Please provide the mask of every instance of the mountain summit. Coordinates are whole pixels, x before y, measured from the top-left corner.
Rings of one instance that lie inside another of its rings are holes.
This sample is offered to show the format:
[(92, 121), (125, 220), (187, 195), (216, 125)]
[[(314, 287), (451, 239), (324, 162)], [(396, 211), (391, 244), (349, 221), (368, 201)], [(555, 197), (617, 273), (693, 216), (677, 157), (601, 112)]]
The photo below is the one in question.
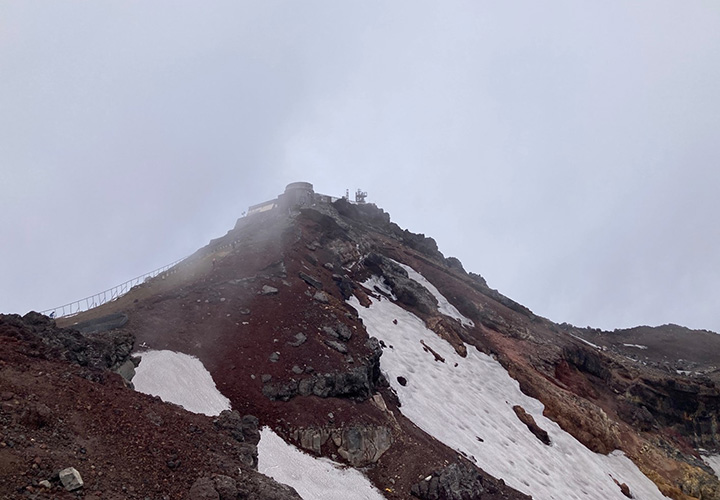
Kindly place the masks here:
[[(355, 201), (317, 194), (310, 183), (293, 183), (276, 199), (255, 205), (224, 235), (175, 266), (100, 307), (54, 321), (36, 314), (0, 317), (3, 395), (0, 470), (12, 479), (0, 494), (43, 495), (38, 470), (52, 469), (50, 457), (27, 469), (33, 447), (7, 446), (8, 440), (37, 433), (57, 447), (82, 448), (86, 473), (105, 468), (85, 490), (86, 498), (109, 498), (120, 480), (115, 459), (106, 455), (108, 447), (129, 458), (121, 498), (272, 498), (505, 499), (720, 499), (720, 483), (709, 464), (720, 443), (718, 433), (720, 337), (711, 332), (689, 330), (673, 325), (607, 332), (551, 322), (490, 288), (481, 276), (465, 270), (458, 259), (442, 255), (434, 239), (402, 229), (358, 190)], [(364, 475), (331, 484), (309, 480), (309, 465), (295, 469), (274, 444), (332, 460)], [(137, 364), (136, 388), (193, 410), (219, 417), (196, 415), (124, 387), (112, 370), (130, 379)], [(141, 434), (132, 450), (105, 425), (111, 419), (122, 430), (134, 419)], [(217, 398), (211, 404), (194, 385), (206, 369)], [(50, 428), (60, 429), (65, 441), (42, 435)], [(32, 382), (43, 374), (44, 391), (35, 390)], [(51, 387), (64, 391), (53, 407)], [(68, 427), (62, 422), (71, 417), (84, 424)], [(296, 489), (287, 488), (258, 474), (256, 470)], [(182, 371), (192, 380), (184, 390)]]

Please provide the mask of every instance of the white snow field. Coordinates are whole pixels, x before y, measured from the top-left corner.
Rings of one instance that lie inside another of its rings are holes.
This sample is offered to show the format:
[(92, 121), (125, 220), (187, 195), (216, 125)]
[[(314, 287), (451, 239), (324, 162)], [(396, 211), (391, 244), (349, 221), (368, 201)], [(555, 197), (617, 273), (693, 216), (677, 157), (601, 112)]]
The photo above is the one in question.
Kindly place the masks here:
[(211, 375), (198, 358), (183, 353), (166, 350), (150, 350), (145, 352), (138, 353), (141, 357), (141, 361), (132, 380), (136, 390), (140, 392), (160, 397), (164, 401), (180, 405), (187, 410), (196, 413), (200, 413), (210, 416), (219, 415), (222, 411), (231, 409), (230, 401), (216, 387)]
[[(646, 500), (665, 498), (651, 481), (626, 457), (619, 451), (606, 456), (592, 452), (553, 422), (542, 415), (543, 404), (523, 394), (518, 384), (497, 361), (469, 345), (467, 358), (460, 357), (450, 345), (426, 328), (422, 320), (386, 299), (371, 298), (371, 307), (364, 308), (354, 296), (347, 301), (356, 308), (370, 335), (382, 340), (387, 345), (380, 360), (382, 369), (402, 402), (401, 411), (417, 425), (447, 445), (465, 454), (485, 471), (537, 500), (558, 499), (627, 500), (613, 479), (628, 485), (634, 497)], [(514, 405), (521, 405), (551, 437), (552, 443), (548, 446), (539, 441), (518, 418), (512, 409)], [(433, 355), (424, 351), (421, 340), (445, 359), (445, 363), (436, 361)], [(400, 375), (408, 380), (404, 387), (396, 381)]]
[(313, 457), (287, 443), (268, 427), (263, 427), (258, 448), (258, 471), (278, 481), (291, 486), (306, 500), (383, 500), (384, 496), (376, 489), (362, 473), (355, 469), (346, 467), (327, 459)]

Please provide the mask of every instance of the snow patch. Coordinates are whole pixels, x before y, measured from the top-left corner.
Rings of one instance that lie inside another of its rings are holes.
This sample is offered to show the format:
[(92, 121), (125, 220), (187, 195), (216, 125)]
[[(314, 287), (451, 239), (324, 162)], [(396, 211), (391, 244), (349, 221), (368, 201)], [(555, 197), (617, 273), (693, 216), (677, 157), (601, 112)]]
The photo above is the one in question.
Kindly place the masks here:
[(230, 401), (217, 389), (211, 375), (198, 358), (182, 353), (166, 350), (150, 350), (138, 354), (142, 357), (132, 381), (136, 390), (143, 393), (158, 396), (165, 401), (180, 405), (188, 411), (212, 416), (219, 415), (222, 411), (231, 409)]
[(393, 261), (407, 271), (409, 277), (424, 287), (435, 297), (438, 302), (438, 309), (440, 313), (452, 318), (456, 319), (461, 322), (464, 326), (470, 327), (474, 327), (473, 321), (463, 315), (440, 293), (438, 289), (423, 276), (411, 267), (396, 261)]
[(627, 347), (631, 347), (636, 348), (643, 350), (648, 349), (648, 347), (643, 345), (633, 344), (624, 343), (623, 346)]
[(261, 437), (258, 447), (258, 471), (280, 482), (292, 486), (304, 500), (384, 500), (383, 496), (361, 472), (324, 458), (316, 458), (305, 453), (294, 446), (287, 443), (268, 427), (262, 427)]
[[(448, 343), (426, 328), (422, 320), (386, 299), (372, 299), (370, 308), (364, 308), (354, 296), (347, 301), (356, 308), (369, 334), (395, 347), (382, 351), (381, 368), (400, 398), (402, 413), (424, 430), (452, 448), (464, 454), (487, 472), (537, 500), (564, 499), (582, 499), (627, 500), (613, 479), (628, 485), (635, 498), (659, 500), (665, 498), (651, 481), (621, 452), (614, 452), (607, 456), (593, 453), (552, 421), (544, 417), (542, 403), (522, 393), (518, 384), (498, 362), (469, 345), (467, 358), (460, 357)], [(552, 441), (550, 446), (543, 444), (519, 420), (512, 409), (514, 405), (521, 405), (549, 435)], [(446, 359), (444, 363), (436, 362), (432, 354), (425, 353), (421, 341)], [(406, 385), (398, 384), (398, 377), (406, 378)]]
[(712, 468), (716, 476), (716, 477), (720, 478), (720, 455), (700, 455), (705, 463)]
[(601, 350), (605, 350), (600, 346), (599, 346), (580, 337), (576, 335), (572, 334), (570, 334), (571, 336), (596, 349)]

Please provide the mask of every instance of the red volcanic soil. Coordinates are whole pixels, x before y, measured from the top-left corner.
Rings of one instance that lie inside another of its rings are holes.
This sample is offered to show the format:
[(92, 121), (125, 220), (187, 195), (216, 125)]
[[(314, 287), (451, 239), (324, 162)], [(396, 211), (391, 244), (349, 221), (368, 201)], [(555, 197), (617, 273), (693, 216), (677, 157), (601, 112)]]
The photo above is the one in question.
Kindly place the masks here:
[[(33, 331), (32, 323), (23, 322), (19, 316), (0, 315), (0, 499), (24, 498), (151, 499), (184, 499), (196, 479), (219, 474), (229, 476), (255, 489), (254, 481), (272, 483), (253, 469), (250, 443), (241, 443), (215, 424), (213, 418), (188, 412), (179, 407), (137, 392), (128, 387), (121, 377), (105, 369), (85, 367), (64, 360), (66, 352), (48, 347)], [(84, 488), (71, 493), (64, 490), (58, 479), (58, 471), (73, 466), (83, 478)], [(64, 333), (49, 320), (42, 327), (43, 333), (60, 336)], [(75, 346), (79, 353), (88, 346), (79, 344)], [(49, 488), (40, 483), (46, 480), (50, 481)]]

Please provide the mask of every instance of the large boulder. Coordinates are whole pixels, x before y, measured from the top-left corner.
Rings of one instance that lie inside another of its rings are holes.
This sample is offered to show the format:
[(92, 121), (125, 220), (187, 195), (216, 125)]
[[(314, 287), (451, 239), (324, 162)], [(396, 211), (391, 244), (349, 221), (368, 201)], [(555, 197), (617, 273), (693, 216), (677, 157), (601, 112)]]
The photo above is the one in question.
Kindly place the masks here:
[(291, 437), (300, 447), (318, 455), (322, 453), (323, 446), (330, 442), (334, 444), (338, 454), (353, 467), (363, 467), (376, 463), (385, 452), (390, 449), (394, 441), (391, 429), (385, 426), (369, 425), (354, 425), (349, 427), (337, 428), (300, 428), (292, 432)]
[(59, 472), (59, 478), (64, 488), (68, 491), (74, 491), (79, 489), (83, 487), (84, 483), (79, 472), (73, 467), (68, 468), (64, 469)]
[(339, 434), (339, 439), (333, 436), (336, 444), (339, 440), (338, 453), (349, 463), (354, 467), (363, 467), (377, 462), (380, 458), (391, 446), (393, 442), (393, 435), (389, 428), (382, 426), (375, 426), (364, 425), (360, 426), (354, 426), (343, 429)]

